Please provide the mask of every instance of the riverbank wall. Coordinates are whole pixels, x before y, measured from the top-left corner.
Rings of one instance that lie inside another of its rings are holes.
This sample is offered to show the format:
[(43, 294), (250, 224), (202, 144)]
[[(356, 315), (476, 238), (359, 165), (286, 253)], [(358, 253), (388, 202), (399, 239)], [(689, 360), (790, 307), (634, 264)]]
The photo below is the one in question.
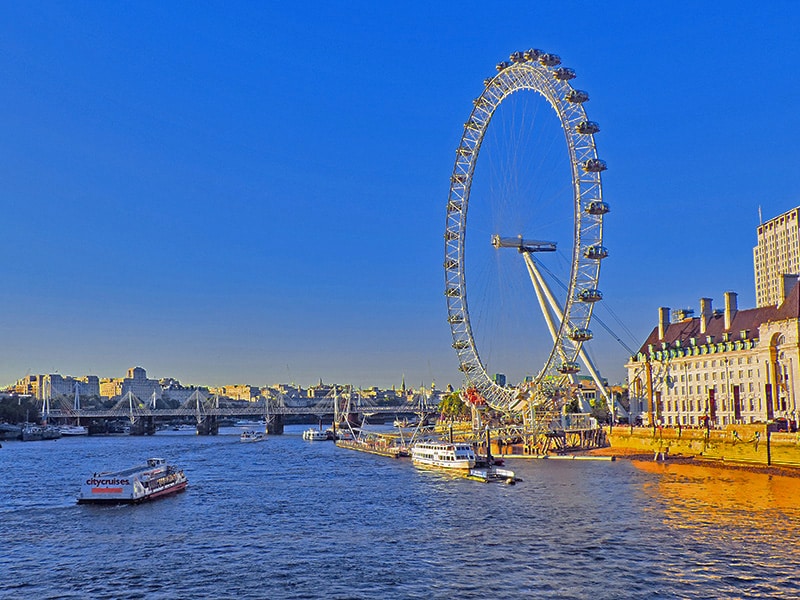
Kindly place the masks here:
[(620, 426), (605, 429), (606, 438), (612, 450), (618, 450), (622, 453), (632, 453), (652, 454), (663, 453), (667, 456), (688, 456), (723, 461), (770, 466), (800, 467), (800, 433), (777, 432), (772, 424), (749, 424), (745, 425), (729, 425), (724, 429), (705, 429), (632, 427)]

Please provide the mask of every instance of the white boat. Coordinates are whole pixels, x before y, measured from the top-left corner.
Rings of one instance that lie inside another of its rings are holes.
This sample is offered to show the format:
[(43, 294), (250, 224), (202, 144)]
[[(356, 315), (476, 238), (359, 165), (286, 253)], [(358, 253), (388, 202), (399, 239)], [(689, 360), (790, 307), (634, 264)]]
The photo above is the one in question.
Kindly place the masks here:
[(264, 441), (268, 438), (263, 432), (259, 432), (251, 430), (248, 430), (241, 433), (240, 438), (240, 442), (255, 442)]
[(58, 428), (62, 436), (79, 436), (88, 435), (88, 430), (86, 427), (77, 425), (63, 425)]
[(302, 436), (304, 440), (311, 441), (326, 441), (332, 439), (327, 432), (320, 429), (310, 428), (303, 432)]
[(454, 443), (438, 441), (425, 441), (414, 444), (411, 449), (411, 454), (413, 465), (456, 470), (467, 472), (475, 466), (477, 457), (472, 445), (467, 443)]
[(167, 464), (164, 458), (149, 458), (147, 464), (116, 472), (96, 472), (83, 482), (80, 494), (77, 500), (79, 504), (88, 503), (138, 503), (182, 491), (188, 486), (188, 481), (183, 471)]

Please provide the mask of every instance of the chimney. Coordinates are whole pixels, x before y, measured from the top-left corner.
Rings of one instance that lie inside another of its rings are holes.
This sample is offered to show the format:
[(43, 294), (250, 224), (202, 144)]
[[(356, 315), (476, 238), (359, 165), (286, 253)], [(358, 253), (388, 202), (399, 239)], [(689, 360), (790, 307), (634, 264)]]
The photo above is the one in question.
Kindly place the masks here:
[(707, 330), (708, 325), (712, 316), (712, 298), (700, 298), (700, 333), (705, 334)]
[(666, 332), (670, 322), (670, 308), (666, 307), (659, 307), (658, 333), (658, 337), (659, 341), (664, 340)]
[(731, 327), (732, 321), (738, 309), (737, 302), (737, 293), (730, 291), (724, 293), (724, 330), (729, 331)]

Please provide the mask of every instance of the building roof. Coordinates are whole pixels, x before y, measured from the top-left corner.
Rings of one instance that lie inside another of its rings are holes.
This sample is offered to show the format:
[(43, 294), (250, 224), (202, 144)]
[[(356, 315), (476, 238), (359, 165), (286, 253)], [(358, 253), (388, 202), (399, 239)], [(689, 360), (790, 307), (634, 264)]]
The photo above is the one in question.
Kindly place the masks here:
[(682, 346), (688, 345), (691, 338), (695, 338), (700, 343), (705, 343), (706, 336), (712, 336), (716, 342), (722, 341), (723, 333), (732, 333), (732, 339), (738, 339), (740, 331), (749, 331), (748, 337), (752, 339), (758, 337), (756, 332), (763, 323), (791, 319), (800, 319), (800, 285), (794, 285), (784, 301), (781, 305), (733, 311), (733, 316), (730, 328), (725, 330), (724, 312), (720, 311), (715, 311), (708, 321), (705, 333), (700, 333), (701, 317), (688, 318), (668, 325), (663, 339), (659, 339), (659, 327), (655, 326), (638, 351), (646, 354), (650, 345), (660, 347), (661, 342), (666, 342), (671, 346), (680, 341)]

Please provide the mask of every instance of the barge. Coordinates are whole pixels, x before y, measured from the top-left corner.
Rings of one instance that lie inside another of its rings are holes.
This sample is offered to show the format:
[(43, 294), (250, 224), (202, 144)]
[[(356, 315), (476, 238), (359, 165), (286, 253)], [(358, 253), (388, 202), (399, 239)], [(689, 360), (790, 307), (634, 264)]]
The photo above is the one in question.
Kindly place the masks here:
[(81, 504), (95, 503), (106, 504), (135, 504), (181, 492), (187, 487), (188, 481), (183, 471), (167, 464), (164, 458), (148, 458), (147, 464), (120, 471), (95, 473), (83, 482), (77, 502)]
[(399, 458), (409, 455), (403, 448), (399, 446), (377, 443), (374, 441), (340, 439), (335, 441), (336, 446), (352, 450), (393, 458)]

